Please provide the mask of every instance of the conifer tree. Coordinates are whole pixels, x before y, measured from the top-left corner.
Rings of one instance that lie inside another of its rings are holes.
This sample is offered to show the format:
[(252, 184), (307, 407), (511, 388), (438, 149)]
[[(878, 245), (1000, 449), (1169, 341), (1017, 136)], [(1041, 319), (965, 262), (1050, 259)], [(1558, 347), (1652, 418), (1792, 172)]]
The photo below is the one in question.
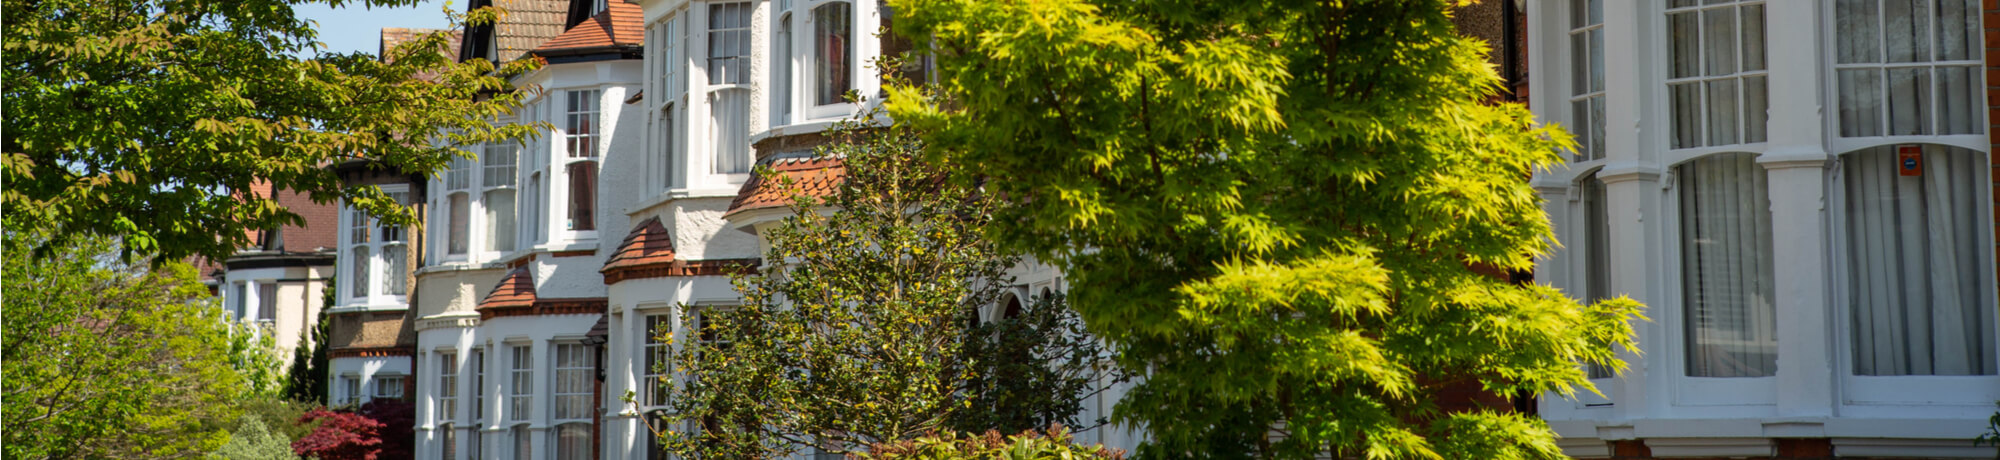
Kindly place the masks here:
[(1052, 0), (1029, 2), (970, 0), (890, 0), (897, 33), (933, 49), (941, 96), (892, 87), (886, 103), (893, 118), (926, 135), (933, 157), (984, 174), (987, 190), (1008, 198), (993, 219), (996, 238), (1059, 266), (1071, 278), (1071, 302), (1093, 333), (1105, 338), (1129, 372), (1143, 376), (1117, 407), (1114, 418), (1144, 429), (1151, 441), (1136, 454), (1155, 457), (1364, 458), (1561, 458), (1551, 430), (1537, 418), (1500, 410), (1444, 411), (1435, 404), (1444, 388), (1469, 385), (1499, 394), (1546, 393), (1565, 398), (1591, 389), (1581, 363), (1623, 368), (1611, 350), (1634, 345), (1631, 322), (1640, 319), (1640, 306), (1624, 297), (1585, 306), (1549, 286), (1516, 284), (1474, 272), (1474, 265), (1525, 271), (1554, 244), (1549, 222), (1527, 180), (1535, 169), (1557, 165), (1572, 139), (1557, 127), (1538, 124), (1520, 104), (1489, 104), (1501, 81), (1485, 60), (1487, 46), (1455, 31), (1449, 9), (1470, 2), (1441, 0)]

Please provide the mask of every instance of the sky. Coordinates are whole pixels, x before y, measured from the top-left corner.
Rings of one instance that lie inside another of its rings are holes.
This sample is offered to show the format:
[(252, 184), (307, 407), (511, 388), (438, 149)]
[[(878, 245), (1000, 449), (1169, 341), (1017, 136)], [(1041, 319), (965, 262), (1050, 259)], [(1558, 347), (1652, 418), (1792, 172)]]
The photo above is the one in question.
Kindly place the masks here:
[(444, 28), (451, 25), (440, 8), (449, 3), (453, 11), (462, 12), (469, 0), (423, 0), (418, 6), (398, 8), (367, 8), (353, 1), (343, 8), (332, 8), (323, 3), (309, 3), (297, 5), (295, 10), (303, 19), (318, 21), (319, 41), (326, 45), (325, 52), (366, 52), (372, 54), (378, 51), (380, 42), (380, 29), (388, 27), (423, 28)]

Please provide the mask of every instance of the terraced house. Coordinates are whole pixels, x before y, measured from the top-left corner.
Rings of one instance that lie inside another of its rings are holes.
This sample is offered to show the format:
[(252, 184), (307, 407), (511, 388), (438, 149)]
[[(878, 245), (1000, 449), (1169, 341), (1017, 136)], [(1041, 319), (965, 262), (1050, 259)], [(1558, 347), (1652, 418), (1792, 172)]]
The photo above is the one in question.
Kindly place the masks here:
[[(1512, 96), (1578, 135), (1573, 161), (1532, 178), (1564, 244), (1531, 274), (1585, 301), (1626, 294), (1650, 306), (1652, 321), (1638, 324), (1645, 353), (1624, 352), (1631, 369), (1622, 375), (1590, 369), (1604, 396), (1573, 400), (1547, 396), (1511, 408), (1540, 414), (1562, 435), (1565, 451), (1577, 457), (1991, 457), (1971, 444), (2000, 395), (1993, 196), (1991, 106), (2000, 96), (1985, 80), (2000, 52), (2000, 32), (1982, 19), (2000, 12), (1992, 0), (1693, 1), (1487, 1), (1458, 11), (1460, 31), (1487, 39)], [(496, 25), (465, 31), (460, 59), (542, 59), (547, 65), (512, 82), (533, 95), (507, 122), (550, 124), (529, 145), (487, 145), (435, 177), (384, 175), (360, 165), (343, 165), (350, 184), (376, 184), (420, 210), (421, 231), (379, 225), (343, 207), (337, 249), (343, 285), (334, 309), (334, 401), (404, 396), (417, 404), (417, 456), (446, 459), (658, 459), (647, 424), (666, 403), (655, 385), (677, 344), (662, 343), (652, 331), (690, 331), (681, 313), (737, 305), (727, 274), (761, 265), (762, 232), (786, 216), (785, 198), (749, 173), (764, 164), (809, 191), (827, 191), (842, 173), (840, 163), (811, 157), (823, 130), (862, 109), (841, 95), (880, 96), (881, 72), (870, 63), (899, 44), (876, 32), (893, 18), (876, 0), (475, 0), (470, 7), (498, 4), (512, 12)], [(1069, 288), (1061, 272), (1031, 261), (1011, 270), (1019, 284), (982, 316), (1001, 316), (1010, 302)], [(1135, 432), (1100, 428), (1078, 440), (1130, 449), (1140, 440)], [(1122, 394), (1115, 387), (1084, 402), (1084, 420), (1104, 416)], [(1505, 399), (1467, 390), (1469, 404), (1507, 407)]]

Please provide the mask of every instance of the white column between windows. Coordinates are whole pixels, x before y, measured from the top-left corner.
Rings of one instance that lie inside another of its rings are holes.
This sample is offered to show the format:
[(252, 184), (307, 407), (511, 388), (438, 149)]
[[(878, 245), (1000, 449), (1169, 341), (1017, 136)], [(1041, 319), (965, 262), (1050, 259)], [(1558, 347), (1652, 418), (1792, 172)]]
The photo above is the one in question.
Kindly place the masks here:
[(1820, 103), (1822, 58), (1818, 39), (1821, 2), (1768, 2), (1766, 35), (1770, 74), (1769, 100), (1769, 145), (1758, 161), (1768, 170), (1773, 234), (1785, 236), (1774, 239), (1773, 257), (1789, 267), (1812, 267), (1816, 269), (1780, 269), (1775, 272), (1778, 353), (1776, 406), (1779, 417), (1832, 416), (1835, 378), (1830, 300), (1827, 293), (1832, 289), (1821, 267), (1826, 267), (1825, 172), (1829, 157), (1823, 146), (1825, 123)]
[[(1641, 2), (1603, 1), (1605, 78), (1605, 128), (1606, 166), (1597, 176), (1605, 182), (1609, 237), (1610, 292), (1629, 296), (1646, 305), (1655, 305), (1661, 297), (1651, 290), (1655, 264), (1649, 261), (1661, 260), (1659, 234), (1651, 229), (1660, 219), (1645, 219), (1659, 209), (1657, 146), (1655, 131), (1635, 129), (1658, 104), (1647, 85), (1660, 83), (1654, 76), (1655, 62), (1642, 46), (1658, 46), (1650, 39), (1653, 21), (1640, 19), (1651, 13), (1653, 6)], [(1641, 354), (1631, 350), (1619, 350), (1619, 357), (1629, 363), (1624, 375), (1614, 382), (1612, 390), (1614, 419), (1632, 419), (1649, 413), (1652, 408), (1666, 405), (1665, 392), (1648, 390), (1667, 387), (1670, 373), (1649, 371), (1656, 369), (1666, 350), (1655, 350), (1669, 343), (1662, 326), (1656, 322), (1637, 321), (1634, 325), (1640, 349), (1654, 352)]]

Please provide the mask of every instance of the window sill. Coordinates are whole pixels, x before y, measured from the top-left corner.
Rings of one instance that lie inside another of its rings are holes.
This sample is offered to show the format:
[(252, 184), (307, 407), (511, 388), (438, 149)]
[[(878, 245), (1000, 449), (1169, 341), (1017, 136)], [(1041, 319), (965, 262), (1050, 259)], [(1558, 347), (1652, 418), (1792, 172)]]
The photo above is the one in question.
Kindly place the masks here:
[(734, 188), (703, 188), (699, 189), (685, 188), (673, 188), (622, 211), (629, 216), (644, 212), (660, 205), (682, 199), (713, 198), (733, 198), (738, 194), (738, 190)]
[(794, 135), (820, 133), (825, 131), (840, 121), (840, 118), (824, 118), (820, 119), (809, 119), (771, 128), (761, 132), (755, 133), (748, 138), (749, 143), (753, 145), (765, 139)]
[(348, 304), (326, 309), (325, 311), (330, 314), (384, 311), (400, 311), (409, 309), (407, 303), (397, 303), (395, 304)]

